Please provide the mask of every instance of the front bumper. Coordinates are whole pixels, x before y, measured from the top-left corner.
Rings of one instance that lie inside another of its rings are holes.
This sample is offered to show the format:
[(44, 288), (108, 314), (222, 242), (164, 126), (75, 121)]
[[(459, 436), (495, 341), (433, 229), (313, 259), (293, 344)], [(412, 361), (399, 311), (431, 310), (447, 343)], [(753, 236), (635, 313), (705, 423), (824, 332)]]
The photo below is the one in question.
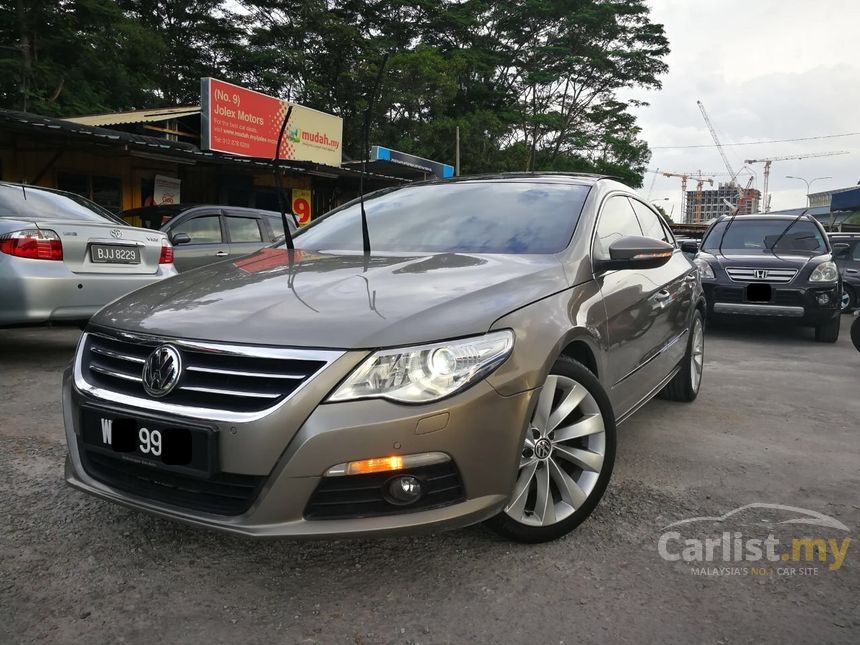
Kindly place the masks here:
[(63, 262), (24, 259), (4, 256), (0, 258), (0, 275), (4, 276), (0, 284), (0, 326), (31, 325), (80, 321), (86, 321), (106, 304), (135, 290), (177, 274), (173, 265), (160, 265), (154, 274), (124, 274), (74, 273), (67, 268)]
[[(758, 317), (779, 318), (805, 325), (816, 325), (824, 323), (839, 315), (841, 293), (838, 285), (805, 286), (771, 284), (771, 298), (766, 301), (749, 300), (748, 295), (748, 284), (733, 282), (726, 284), (719, 282), (702, 282), (709, 314), (719, 316)], [(827, 302), (823, 305), (819, 300), (819, 296), (827, 295)]]
[[(309, 538), (384, 535), (456, 528), (479, 522), (499, 513), (510, 497), (519, 461), (522, 438), (534, 399), (535, 390), (504, 397), (484, 381), (447, 400), (422, 406), (403, 406), (380, 400), (315, 405), (328, 385), (311, 383), (302, 393), (262, 419), (241, 423), (208, 422), (218, 437), (221, 470), (228, 473), (261, 476), (263, 483), (249, 509), (240, 515), (222, 516), (160, 502), (108, 486), (88, 473), (81, 458), (80, 406), (106, 405), (83, 395), (74, 386), (71, 370), (64, 376), (64, 417), (69, 453), (66, 464), (66, 481), (75, 488), (118, 503), (189, 524), (246, 535)], [(331, 466), (348, 461), (397, 454), (411, 454), (437, 451), (450, 455), (461, 476), (465, 499), (443, 507), (371, 517), (308, 520), (304, 512), (324, 473)], [(353, 361), (329, 366), (336, 374), (321, 373), (318, 379), (336, 382)], [(257, 444), (265, 441), (271, 460), (243, 459), (242, 454), (260, 455)], [(295, 420), (311, 396), (315, 406), (303, 422)], [(124, 413), (146, 418), (147, 411), (124, 409)], [(274, 440), (280, 440), (280, 447), (273, 450)]]

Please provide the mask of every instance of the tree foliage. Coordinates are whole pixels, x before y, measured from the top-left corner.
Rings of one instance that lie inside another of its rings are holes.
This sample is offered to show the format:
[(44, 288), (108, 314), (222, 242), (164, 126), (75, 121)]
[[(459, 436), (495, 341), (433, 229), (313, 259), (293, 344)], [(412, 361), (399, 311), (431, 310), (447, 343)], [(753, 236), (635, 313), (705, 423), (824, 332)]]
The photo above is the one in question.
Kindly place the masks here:
[[(659, 88), (669, 47), (661, 25), (652, 23), (644, 0), (394, 0), (15, 0), (17, 6), (0, 8), (0, 32), (9, 46), (0, 50), (0, 106), (61, 115), (193, 103), (198, 100), (200, 76), (215, 76), (344, 117), (344, 153), (356, 158), (364, 153), (362, 131), (365, 113), (373, 99), (371, 141), (432, 158), (452, 161), (456, 128), (460, 128), (463, 173), (510, 170), (575, 170), (608, 173), (639, 184), (650, 153), (630, 110), (635, 104), (620, 97), (632, 87)], [(378, 96), (369, 96), (379, 77)]]

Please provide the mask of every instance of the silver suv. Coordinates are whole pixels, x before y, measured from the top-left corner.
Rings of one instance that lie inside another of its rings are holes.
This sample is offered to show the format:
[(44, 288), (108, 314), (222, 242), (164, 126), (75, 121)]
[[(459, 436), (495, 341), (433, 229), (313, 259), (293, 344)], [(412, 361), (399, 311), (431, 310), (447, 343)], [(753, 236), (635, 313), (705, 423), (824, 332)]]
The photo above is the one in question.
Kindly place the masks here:
[(192, 524), (255, 536), (358, 536), (460, 527), (485, 520), (508, 538), (534, 543), (555, 538), (573, 529), (592, 512), (608, 484), (615, 456), (616, 426), (656, 394), (682, 401), (695, 400), (702, 378), (704, 300), (698, 274), (656, 212), (620, 182), (593, 176), (528, 174), (484, 177), (418, 184), (370, 195), (364, 200), (373, 252), (362, 252), (361, 205), (354, 201), (319, 219), (295, 237), (296, 251), (272, 246), (250, 256), (203, 267), (139, 291), (106, 307), (90, 322), (64, 383), (64, 412), (69, 451), (66, 476), (72, 486), (107, 499)]

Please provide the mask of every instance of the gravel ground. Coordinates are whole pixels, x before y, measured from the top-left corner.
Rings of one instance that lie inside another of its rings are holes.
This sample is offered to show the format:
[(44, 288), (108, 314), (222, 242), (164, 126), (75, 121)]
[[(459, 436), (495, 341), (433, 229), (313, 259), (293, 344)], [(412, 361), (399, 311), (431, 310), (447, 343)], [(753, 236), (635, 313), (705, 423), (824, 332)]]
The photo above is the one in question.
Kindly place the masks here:
[[(600, 508), (574, 534), (551, 544), (526, 546), (504, 543), (480, 527), (437, 535), (372, 541), (251, 541), (181, 526), (103, 502), (67, 488), (61, 479), (64, 450), (59, 399), (60, 373), (73, 352), (78, 333), (61, 329), (0, 331), (0, 501), (0, 643), (303, 642), (366, 643), (513, 642), (545, 643), (661, 641), (667, 643), (860, 642), (860, 546), (850, 543), (844, 564), (837, 572), (818, 562), (811, 563), (818, 575), (695, 575), (689, 563), (664, 561), (658, 554), (657, 541), (668, 523), (696, 516), (721, 514), (754, 501), (788, 505), (822, 512), (846, 524), (850, 533), (832, 532), (826, 536), (857, 538), (860, 519), (860, 448), (855, 421), (860, 417), (860, 356), (850, 343), (846, 316), (841, 340), (835, 345), (816, 344), (807, 330), (725, 327), (708, 330), (705, 380), (699, 400), (691, 405), (653, 401), (622, 427), (615, 474)], [(726, 524), (727, 529), (801, 536), (820, 533), (795, 524), (778, 526), (754, 516)], [(710, 526), (690, 535), (714, 535)]]

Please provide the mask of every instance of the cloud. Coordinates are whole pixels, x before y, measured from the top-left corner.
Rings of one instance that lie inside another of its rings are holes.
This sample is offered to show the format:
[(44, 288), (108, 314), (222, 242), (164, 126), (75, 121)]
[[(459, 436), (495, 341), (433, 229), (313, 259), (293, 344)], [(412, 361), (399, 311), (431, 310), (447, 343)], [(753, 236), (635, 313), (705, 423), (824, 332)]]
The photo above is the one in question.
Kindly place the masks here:
[[(652, 19), (665, 25), (672, 49), (668, 61), (670, 69), (659, 92), (637, 92), (635, 96), (651, 103), (637, 111), (645, 139), (653, 146), (711, 144), (711, 139), (695, 100), (702, 99), (723, 143), (802, 137), (860, 131), (855, 109), (860, 102), (860, 68), (850, 47), (853, 27), (860, 16), (860, 3), (837, 0), (815, 6), (800, 0), (747, 2), (728, 0), (708, 5), (679, 0), (653, 0)], [(860, 136), (814, 141), (731, 147), (725, 149), (735, 171), (745, 159), (838, 150), (850, 151), (851, 155), (773, 163), (771, 175), (772, 208), (786, 208), (805, 205), (805, 184), (784, 177), (795, 174), (809, 179), (830, 175), (832, 179), (815, 182), (812, 191), (854, 185), (860, 178)], [(716, 148), (676, 150), (654, 149), (650, 168), (683, 172), (700, 170), (727, 173)], [(677, 211), (680, 199), (680, 181), (657, 177), (651, 199), (669, 198)], [(762, 188), (762, 165), (756, 165), (756, 187)], [(643, 192), (647, 192), (652, 178), (647, 176)]]

